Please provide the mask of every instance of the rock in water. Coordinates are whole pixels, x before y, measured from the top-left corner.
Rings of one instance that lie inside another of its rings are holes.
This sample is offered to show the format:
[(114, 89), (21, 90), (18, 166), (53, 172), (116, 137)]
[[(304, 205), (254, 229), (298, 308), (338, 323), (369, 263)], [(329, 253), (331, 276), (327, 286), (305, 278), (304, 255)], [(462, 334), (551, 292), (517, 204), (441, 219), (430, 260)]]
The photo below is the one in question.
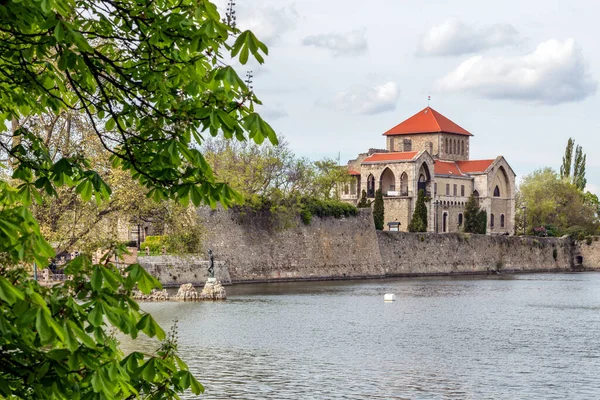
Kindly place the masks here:
[(202, 299), (207, 300), (226, 300), (226, 294), (225, 290), (220, 281), (219, 281), (214, 278), (209, 278), (204, 287), (201, 293)]
[(133, 297), (135, 300), (146, 301), (165, 301), (169, 300), (169, 295), (165, 289), (159, 290), (153, 289), (150, 294), (146, 295), (140, 291), (136, 289), (133, 293)]
[(200, 296), (194, 287), (190, 282), (186, 284), (182, 284), (179, 289), (175, 297), (175, 300), (186, 301), (195, 301), (200, 300)]

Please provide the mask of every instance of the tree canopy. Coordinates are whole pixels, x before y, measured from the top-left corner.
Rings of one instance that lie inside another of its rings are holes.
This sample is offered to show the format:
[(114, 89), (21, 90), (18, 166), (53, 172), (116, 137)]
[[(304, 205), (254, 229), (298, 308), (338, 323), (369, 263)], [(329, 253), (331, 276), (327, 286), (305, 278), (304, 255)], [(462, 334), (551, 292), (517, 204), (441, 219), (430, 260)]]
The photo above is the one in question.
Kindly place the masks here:
[(427, 201), (424, 190), (419, 190), (414, 212), (411, 220), (408, 226), (408, 232), (427, 232), (428, 221), (427, 208), (425, 202)]
[(520, 224), (522, 229), (523, 217), (526, 217), (526, 226), (529, 231), (536, 227), (551, 225), (560, 234), (568, 233), (569, 229), (575, 227), (580, 227), (589, 234), (594, 234), (599, 226), (597, 197), (590, 193), (584, 193), (574, 184), (567, 180), (563, 179), (551, 168), (542, 168), (524, 177), (517, 193), (517, 208), (516, 223)]
[(477, 200), (473, 194), (471, 194), (465, 206), (464, 213), (464, 231), (468, 233), (485, 234), (487, 230), (487, 214), (485, 210), (480, 208)]
[[(245, 65), (251, 56), (262, 64), (268, 48), (249, 31), (242, 32), (222, 21), (215, 5), (205, 0), (19, 0), (7, 0), (0, 6), (0, 167), (0, 343), (0, 396), (10, 398), (60, 398), (79, 399), (108, 398), (174, 398), (188, 388), (198, 395), (203, 389), (177, 354), (175, 335), (166, 336), (150, 315), (140, 310), (131, 296), (135, 287), (147, 294), (160, 284), (137, 264), (120, 271), (106, 260), (95, 266), (87, 255), (79, 256), (64, 267), (69, 281), (46, 289), (30, 278), (29, 270), (34, 263), (44, 267), (55, 254), (31, 211), (33, 202), (44, 208), (45, 196), (56, 196), (83, 202), (94, 200), (97, 207), (109, 207), (123, 177), (134, 181), (143, 187), (142, 193), (157, 201), (170, 199), (184, 204), (229, 205), (243, 197), (215, 177), (200, 148), (207, 136), (221, 135), (228, 139), (278, 142), (274, 131), (253, 109), (260, 101), (228, 63), (234, 58)], [(140, 332), (165, 341), (154, 354), (133, 353), (123, 356), (113, 331), (136, 338)], [(93, 156), (110, 161), (112, 169), (122, 171), (124, 176), (113, 176)], [(79, 136), (79, 121), (87, 121), (88, 134)], [(120, 256), (124, 248), (115, 246), (109, 254)], [(88, 140), (92, 137), (97, 145), (92, 155)]]

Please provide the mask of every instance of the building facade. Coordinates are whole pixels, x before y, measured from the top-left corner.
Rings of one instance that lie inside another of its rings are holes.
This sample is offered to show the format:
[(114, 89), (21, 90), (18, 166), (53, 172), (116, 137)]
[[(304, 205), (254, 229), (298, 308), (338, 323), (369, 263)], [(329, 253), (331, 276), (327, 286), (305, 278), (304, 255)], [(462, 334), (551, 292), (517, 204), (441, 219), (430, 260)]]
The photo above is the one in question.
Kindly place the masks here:
[(419, 189), (432, 199), (427, 204), (429, 218), (427, 231), (440, 233), (461, 231), (464, 220), (464, 207), (472, 193), (487, 214), (487, 234), (513, 234), (515, 213), (515, 174), (502, 155), (494, 159), (470, 160), (470, 141), (472, 134), (431, 108), (427, 107), (384, 133), (386, 140), (386, 149), (371, 149), (348, 162), (348, 169), (353, 178), (352, 182), (343, 187), (342, 200), (357, 204), (364, 189), (369, 199), (375, 198), (376, 189), (381, 189), (384, 197), (385, 223), (399, 223), (399, 230), (406, 231), (414, 210)]

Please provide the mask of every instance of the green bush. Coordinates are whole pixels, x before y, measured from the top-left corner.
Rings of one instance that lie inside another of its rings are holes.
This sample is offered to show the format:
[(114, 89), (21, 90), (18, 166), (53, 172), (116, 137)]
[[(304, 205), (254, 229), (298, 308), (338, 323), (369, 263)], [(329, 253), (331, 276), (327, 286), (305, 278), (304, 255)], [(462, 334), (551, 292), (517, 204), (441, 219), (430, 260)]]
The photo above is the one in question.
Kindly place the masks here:
[(378, 189), (376, 192), (375, 199), (373, 207), (373, 212), (374, 222), (376, 230), (383, 230), (384, 224), (384, 206), (383, 197), (381, 189)]
[(590, 236), (586, 236), (588, 237), (585, 237), (585, 240), (587, 245), (591, 245), (593, 240), (594, 239)]
[(162, 251), (162, 247), (166, 245), (166, 236), (147, 236), (144, 242), (140, 243), (141, 250), (145, 250), (148, 246), (150, 253), (159, 253)]

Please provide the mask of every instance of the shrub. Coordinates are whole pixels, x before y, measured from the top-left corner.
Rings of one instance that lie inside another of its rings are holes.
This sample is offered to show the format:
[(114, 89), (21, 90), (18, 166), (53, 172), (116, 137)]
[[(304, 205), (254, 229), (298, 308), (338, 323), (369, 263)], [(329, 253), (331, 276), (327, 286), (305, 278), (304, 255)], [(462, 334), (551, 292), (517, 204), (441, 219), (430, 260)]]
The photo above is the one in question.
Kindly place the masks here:
[(365, 190), (362, 190), (361, 199), (358, 203), (357, 206), (359, 208), (368, 208), (371, 206), (371, 202), (367, 199), (367, 194)]
[(590, 236), (586, 236), (588, 237), (585, 237), (585, 240), (587, 245), (591, 245), (593, 240), (594, 239)]
[(153, 253), (159, 253), (162, 251), (162, 247), (165, 246), (165, 236), (147, 236), (144, 242), (142, 242), (140, 246), (143, 251), (147, 247), (148, 247), (150, 252)]
[(553, 257), (553, 258), (556, 262), (558, 254), (558, 253), (556, 248), (554, 248), (552, 253)]
[(384, 224), (384, 206), (383, 197), (381, 189), (378, 189), (376, 193), (375, 200), (373, 208), (373, 214), (375, 226), (376, 230), (383, 230)]
[(427, 232), (427, 209), (425, 204), (426, 200), (425, 194), (423, 190), (419, 190), (416, 204), (414, 212), (408, 227), (408, 232)]

